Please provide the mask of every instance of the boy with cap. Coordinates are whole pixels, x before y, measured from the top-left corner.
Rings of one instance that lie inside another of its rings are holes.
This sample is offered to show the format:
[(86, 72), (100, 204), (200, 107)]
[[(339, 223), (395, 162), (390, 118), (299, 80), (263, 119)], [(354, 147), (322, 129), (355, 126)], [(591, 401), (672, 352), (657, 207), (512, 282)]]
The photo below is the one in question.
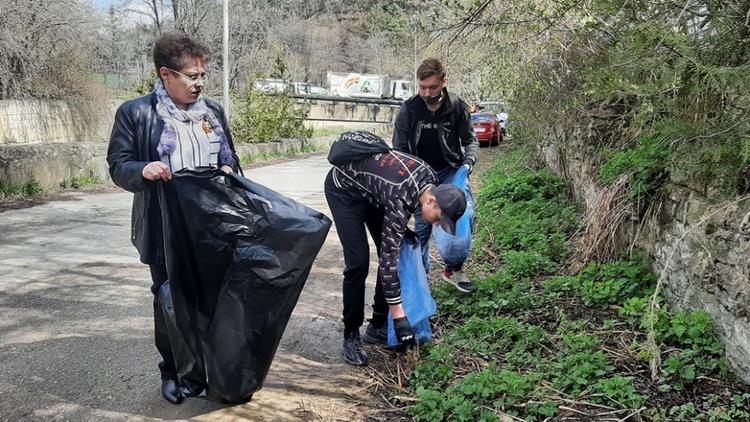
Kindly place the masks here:
[[(345, 263), (343, 291), (344, 340), (342, 353), (346, 362), (353, 365), (365, 365), (369, 361), (360, 341), (376, 344), (387, 344), (387, 316), (389, 311), (393, 319), (396, 336), (400, 343), (407, 345), (414, 343), (414, 334), (401, 303), (401, 292), (398, 268), (400, 246), (409, 222), (417, 206), (421, 206), (423, 218), (432, 224), (437, 224), (450, 233), (454, 233), (456, 221), (462, 216), (466, 208), (465, 194), (453, 185), (436, 186), (437, 180), (435, 173), (424, 161), (411, 155), (395, 151), (387, 151), (359, 160), (333, 167), (325, 179), (325, 194), (343, 249)], [(369, 267), (369, 249), (365, 228), (369, 231), (377, 249), (379, 262), (373, 307), (373, 316), (361, 338), (359, 330), (364, 321), (365, 282)], [(355, 139), (365, 142), (384, 142), (380, 138), (367, 132), (348, 132), (341, 135), (340, 140)]]

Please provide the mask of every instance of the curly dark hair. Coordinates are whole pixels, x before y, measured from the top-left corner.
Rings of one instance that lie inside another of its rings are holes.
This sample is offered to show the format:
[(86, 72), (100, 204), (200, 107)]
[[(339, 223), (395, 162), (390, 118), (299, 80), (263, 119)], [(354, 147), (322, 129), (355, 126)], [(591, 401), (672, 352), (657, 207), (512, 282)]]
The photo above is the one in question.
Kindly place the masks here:
[(174, 70), (178, 70), (182, 68), (186, 58), (199, 58), (204, 61), (208, 61), (210, 57), (208, 48), (197, 40), (182, 32), (168, 32), (159, 37), (154, 44), (153, 53), (153, 58), (156, 71), (158, 76), (160, 67), (166, 67)]

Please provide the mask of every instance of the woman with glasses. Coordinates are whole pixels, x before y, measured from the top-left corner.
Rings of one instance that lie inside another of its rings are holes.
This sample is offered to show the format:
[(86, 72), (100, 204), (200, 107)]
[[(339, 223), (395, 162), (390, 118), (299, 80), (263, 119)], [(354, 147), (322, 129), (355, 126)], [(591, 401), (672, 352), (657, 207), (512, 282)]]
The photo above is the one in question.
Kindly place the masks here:
[(197, 41), (182, 33), (167, 33), (156, 41), (153, 52), (154, 62), (158, 77), (152, 93), (122, 104), (117, 111), (109, 145), (107, 159), (111, 176), (115, 184), (135, 194), (133, 203), (131, 240), (139, 252), (141, 261), (149, 266), (153, 283), (151, 289), (154, 294), (155, 344), (163, 360), (159, 365), (162, 381), (162, 395), (169, 401), (176, 404), (188, 396), (199, 393), (178, 382), (164, 315), (155, 299), (160, 287), (167, 279), (160, 209), (156, 181), (170, 181), (173, 173), (186, 168), (217, 167), (228, 174), (237, 169), (238, 163), (224, 111), (220, 105), (202, 96), (206, 77), (205, 67), (209, 57), (208, 49)]

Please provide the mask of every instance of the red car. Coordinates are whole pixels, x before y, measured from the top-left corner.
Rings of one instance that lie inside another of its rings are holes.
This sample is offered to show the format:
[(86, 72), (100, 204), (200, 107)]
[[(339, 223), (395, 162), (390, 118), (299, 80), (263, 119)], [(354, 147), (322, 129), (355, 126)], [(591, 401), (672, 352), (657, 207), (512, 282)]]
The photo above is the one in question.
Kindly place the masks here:
[(491, 113), (474, 113), (470, 115), (473, 127), (480, 145), (481, 146), (491, 145), (496, 146), (499, 144), (503, 137), (499, 123), (495, 114)]

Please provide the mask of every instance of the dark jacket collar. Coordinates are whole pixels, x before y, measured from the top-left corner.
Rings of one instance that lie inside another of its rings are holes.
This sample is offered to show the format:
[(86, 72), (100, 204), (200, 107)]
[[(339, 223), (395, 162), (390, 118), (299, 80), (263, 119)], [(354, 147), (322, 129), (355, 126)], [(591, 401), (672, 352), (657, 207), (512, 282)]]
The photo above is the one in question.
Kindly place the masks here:
[(445, 113), (449, 113), (453, 111), (454, 105), (455, 97), (449, 94), (449, 93), (446, 86), (443, 90), (443, 101), (445, 101)]

